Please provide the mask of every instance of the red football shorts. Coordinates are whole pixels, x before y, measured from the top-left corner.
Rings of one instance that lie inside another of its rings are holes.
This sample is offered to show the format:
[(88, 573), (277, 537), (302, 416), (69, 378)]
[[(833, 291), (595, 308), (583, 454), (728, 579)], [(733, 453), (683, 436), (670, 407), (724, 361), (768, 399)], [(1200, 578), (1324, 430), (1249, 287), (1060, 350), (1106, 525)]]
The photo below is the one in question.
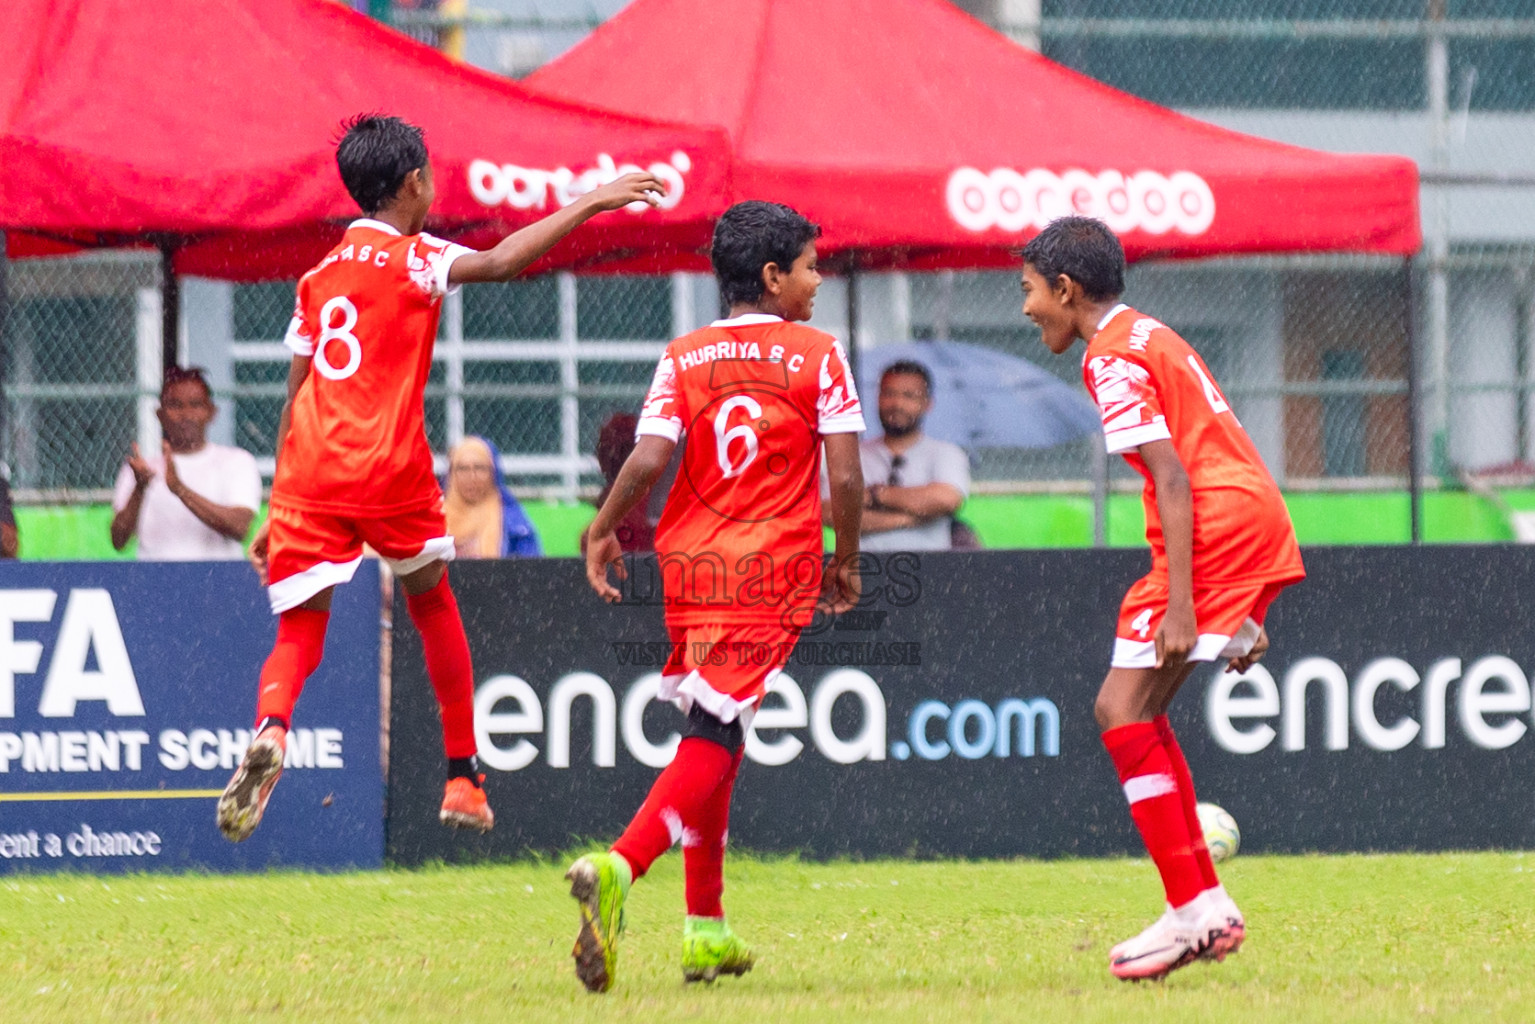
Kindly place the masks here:
[(350, 581), (362, 559), (364, 543), (386, 560), (398, 576), (413, 572), (436, 560), (452, 561), (454, 547), (439, 500), (434, 506), (381, 518), (357, 518), (298, 510), (274, 504), (270, 507), (268, 544), (269, 564), (269, 601), (274, 614), (299, 606), (325, 588)]
[[(1207, 587), (1194, 586), (1194, 601), (1198, 640), (1188, 658), (1190, 662), (1211, 661), (1243, 656), (1250, 652), (1259, 635), (1268, 607), (1289, 581)], [(1156, 665), (1155, 637), (1167, 608), (1169, 593), (1167, 580), (1147, 575), (1132, 585), (1122, 602), (1116, 633), (1112, 666), (1124, 668), (1150, 668)]]
[(726, 724), (739, 719), (746, 729), (771, 680), (781, 672), (798, 638), (799, 628), (786, 628), (778, 621), (684, 625), (668, 623), (668, 634), (674, 648), (664, 669), (658, 699), (675, 701), (687, 712), (695, 703)]

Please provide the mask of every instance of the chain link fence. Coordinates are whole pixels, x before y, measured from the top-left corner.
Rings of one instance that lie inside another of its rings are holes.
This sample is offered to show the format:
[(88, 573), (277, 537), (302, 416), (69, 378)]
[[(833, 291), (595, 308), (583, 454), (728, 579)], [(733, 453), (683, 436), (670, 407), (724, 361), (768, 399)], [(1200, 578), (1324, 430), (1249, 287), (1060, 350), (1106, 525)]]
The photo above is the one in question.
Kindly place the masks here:
[[(1288, 488), (1406, 487), (1410, 452), (1408, 283), (1399, 260), (1333, 258), (1243, 259), (1137, 265), (1128, 273), (1126, 302), (1176, 328), (1201, 354), (1278, 479)], [(952, 339), (987, 346), (1034, 362), (1081, 390), (1081, 347), (1057, 358), (1044, 349), (1035, 328), (1021, 317), (1017, 273), (950, 273), (911, 276), (911, 337)], [(973, 469), (983, 491), (1085, 490), (1100, 468), (1101, 441), (1096, 436), (1048, 449), (979, 449), (972, 453)], [(1139, 479), (1117, 458), (1108, 469), (1120, 486), (1139, 485)], [(878, 345), (864, 351), (864, 358), (879, 360)]]
[[(1488, 475), (1535, 482), (1535, 177), (1535, 13), (1524, 0), (1233, 0), (968, 0), (966, 5), (1056, 59), (1114, 85), (1236, 129), (1322, 149), (1406, 152), (1424, 166), (1426, 250), (1410, 283), (1399, 262), (1347, 257), (1221, 260), (1132, 267), (1127, 301), (1179, 330), (1200, 350), (1276, 475), (1289, 490), (1405, 488), (1413, 449), (1409, 404), (1411, 335), (1417, 333), (1421, 423), (1418, 469), (1433, 481)], [(571, 499), (600, 485), (593, 453), (599, 426), (615, 411), (635, 411), (666, 340), (717, 315), (713, 283), (697, 276), (580, 278), (555, 274), (504, 286), (469, 286), (447, 300), (426, 404), (428, 437), (439, 454), (464, 434), (483, 434), (500, 447), (511, 482), (524, 495)], [(1, 451), (21, 500), (39, 504), (104, 500), (130, 442), (156, 443), (161, 320), (159, 262), (153, 254), (101, 253), (12, 263), (7, 270)], [(207, 367), (220, 408), (212, 439), (246, 447), (269, 469), (289, 354), (279, 343), (291, 310), (293, 282), (241, 285), (188, 280), (182, 290), (183, 362)], [(1050, 357), (1020, 313), (1016, 273), (863, 274), (858, 358), (877, 361), (882, 344), (929, 338), (973, 342), (1032, 361), (1080, 389), (1079, 360)], [(515, 74), (559, 53), (619, 3), (473, 1), (466, 6), (419, 4), (398, 16), (420, 34), (461, 29), (467, 59)], [(971, 453), (979, 491), (1088, 491), (1105, 471), (1124, 489), (1136, 482), (1088, 438), (1047, 450), (980, 448)], [(818, 305), (817, 325), (847, 338), (845, 282), (831, 279)]]
[[(503, 285), (470, 285), (445, 298), (434, 363), (425, 396), (426, 430), (433, 449), (441, 454), (466, 435), (482, 435), (498, 446), (509, 481), (525, 494), (571, 499), (599, 484), (595, 454), (597, 432), (612, 413), (637, 410), (667, 339), (691, 327), (692, 280), (684, 277), (598, 277), (582, 279), (558, 273)], [(291, 317), (293, 285), (286, 282), (232, 287), (230, 299), (233, 326), (231, 408), (235, 440), (269, 468), (291, 354), (279, 341)]]
[[(1173, 325), (1200, 350), (1278, 477), (1291, 486), (1405, 484), (1408, 454), (1406, 290), (1400, 265), (1391, 260), (1245, 260), (1132, 267), (1126, 300)], [(561, 273), (504, 285), (470, 285), (446, 299), (426, 402), (427, 438), (440, 454), (467, 434), (484, 435), (500, 448), (509, 478), (525, 494), (571, 499), (600, 485), (594, 454), (598, 430), (612, 413), (636, 411), (667, 339), (706, 322), (718, 313), (713, 282), (695, 275), (578, 278)], [(89, 255), (13, 264), (10, 275), (12, 309), (7, 331), (6, 452), (14, 485), (33, 501), (101, 500), (132, 441), (147, 449), (159, 443), (155, 409), (161, 359), (157, 260)], [(291, 315), (293, 282), (240, 285), (192, 281), (184, 284), (185, 360), (205, 367), (221, 411), (212, 439), (246, 447), (270, 473), (290, 354), (280, 341)], [(982, 345), (1036, 363), (1081, 390), (1080, 356), (1051, 357), (1022, 315), (1016, 273), (865, 274), (858, 282), (863, 309), (885, 307), (892, 288), (905, 291), (907, 316), (861, 325), (859, 358), (879, 365), (881, 344), (944, 338)], [(976, 480), (992, 491), (1086, 488), (1096, 471), (1097, 438), (1046, 449), (981, 448), (972, 452)], [(1517, 354), (1511, 344), (1498, 358), (1460, 358), (1456, 416), (1511, 427), (1509, 412), (1526, 394), (1500, 369)], [(846, 337), (846, 283), (831, 279), (825, 287), (817, 324)], [(1498, 286), (1498, 272), (1482, 268), (1466, 276), (1466, 301), (1481, 309), (1474, 291)], [(1523, 440), (1506, 437), (1511, 462)]]
[(105, 500), (132, 441), (153, 424), (160, 376), (161, 297), (158, 259), (115, 253), (96, 253), (68, 259), (38, 259), (8, 264), (5, 281), (9, 304), (3, 337), (3, 433), (0, 458), (7, 464), (17, 499), (25, 503), (60, 503)]

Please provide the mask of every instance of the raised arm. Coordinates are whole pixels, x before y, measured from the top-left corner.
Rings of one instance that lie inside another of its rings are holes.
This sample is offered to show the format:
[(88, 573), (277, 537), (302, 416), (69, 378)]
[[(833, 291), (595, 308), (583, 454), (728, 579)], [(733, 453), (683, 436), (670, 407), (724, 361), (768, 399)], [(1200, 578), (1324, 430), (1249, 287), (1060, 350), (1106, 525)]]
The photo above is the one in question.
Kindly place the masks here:
[(172, 494), (207, 527), (232, 540), (243, 542), (256, 513), (254, 509), (215, 502), (192, 489), (180, 478), (175, 465), (172, 448), (168, 442), (161, 441), (165, 467), (165, 483)]
[(115, 512), (110, 528), (111, 542), (115, 550), (121, 551), (136, 533), (144, 494), (154, 474), (134, 441), (131, 446), (126, 466), (132, 472), (133, 484), (123, 506)]
[(465, 254), (452, 262), (447, 279), (450, 285), (479, 282), (505, 282), (517, 276), (577, 227), (598, 213), (620, 209), (633, 202), (643, 202), (655, 207), (665, 191), (664, 183), (652, 174), (643, 172), (628, 174), (581, 197), (571, 204), (543, 219), (508, 236), (490, 250)]

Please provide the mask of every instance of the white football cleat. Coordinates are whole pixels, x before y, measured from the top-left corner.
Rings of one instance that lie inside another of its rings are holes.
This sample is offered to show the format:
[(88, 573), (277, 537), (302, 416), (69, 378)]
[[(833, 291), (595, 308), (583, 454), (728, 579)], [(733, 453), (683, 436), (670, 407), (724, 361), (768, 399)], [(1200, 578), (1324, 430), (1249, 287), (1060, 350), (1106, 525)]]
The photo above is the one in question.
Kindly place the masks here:
[(1136, 936), (1115, 946), (1111, 952), (1111, 973), (1123, 980), (1160, 979), (1172, 971), (1191, 963), (1203, 953), (1210, 943), (1209, 935), (1203, 924), (1190, 927), (1170, 907), (1159, 919)]
[(1207, 911), (1203, 924), (1208, 940), (1207, 946), (1199, 955), (1199, 959), (1221, 961), (1238, 951), (1245, 940), (1245, 920), (1234, 901), (1228, 896), (1223, 895), (1218, 897), (1211, 897), (1211, 908)]

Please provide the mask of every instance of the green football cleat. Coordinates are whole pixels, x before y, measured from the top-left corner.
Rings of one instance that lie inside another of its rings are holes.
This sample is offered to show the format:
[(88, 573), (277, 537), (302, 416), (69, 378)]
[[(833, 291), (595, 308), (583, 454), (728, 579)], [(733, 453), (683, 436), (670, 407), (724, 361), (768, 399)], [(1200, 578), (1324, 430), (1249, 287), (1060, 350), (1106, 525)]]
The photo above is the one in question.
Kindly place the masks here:
[(686, 920), (682, 951), (683, 974), (685, 983), (701, 981), (712, 984), (720, 974), (741, 975), (752, 969), (754, 962), (753, 954), (747, 944), (732, 932), (724, 919), (690, 917)]
[(599, 853), (580, 857), (564, 875), (571, 883), (571, 894), (579, 903), (581, 923), (572, 954), (576, 962), (576, 974), (590, 992), (607, 992), (613, 984), (617, 957), (617, 941), (624, 928), (623, 906), (632, 880), (631, 869), (623, 859), (612, 853)]

